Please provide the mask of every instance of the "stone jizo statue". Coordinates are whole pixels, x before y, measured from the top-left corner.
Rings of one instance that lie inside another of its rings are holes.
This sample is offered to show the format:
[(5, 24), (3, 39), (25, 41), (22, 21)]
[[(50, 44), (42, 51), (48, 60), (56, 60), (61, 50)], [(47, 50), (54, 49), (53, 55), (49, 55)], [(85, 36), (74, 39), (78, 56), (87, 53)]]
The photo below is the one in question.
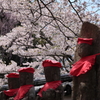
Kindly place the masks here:
[(20, 85), (19, 84), (19, 74), (15, 73), (11, 73), (6, 76), (8, 79), (8, 86), (9, 90), (5, 90), (0, 93), (0, 100), (13, 100), (18, 91)]
[(20, 76), (20, 87), (15, 98), (13, 99), (16, 100), (35, 100), (35, 92), (33, 82), (33, 74), (35, 70), (33, 68), (27, 67), (22, 67), (24, 68), (20, 68), (18, 71)]
[(60, 62), (55, 61), (51, 60), (46, 60), (44, 61), (43, 61), (42, 65), (43, 65), (46, 81), (45, 86), (44, 84), (43, 88), (41, 88), (37, 95), (36, 100), (63, 100), (63, 89), (60, 76), (60, 68), (62, 67)]

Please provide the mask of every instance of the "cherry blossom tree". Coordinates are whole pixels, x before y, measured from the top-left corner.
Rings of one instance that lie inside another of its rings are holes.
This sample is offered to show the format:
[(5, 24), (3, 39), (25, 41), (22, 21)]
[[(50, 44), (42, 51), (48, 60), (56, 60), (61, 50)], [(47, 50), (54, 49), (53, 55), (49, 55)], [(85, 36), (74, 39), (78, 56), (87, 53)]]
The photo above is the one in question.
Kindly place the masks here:
[[(6, 68), (14, 63), (16, 62), (16, 66), (14, 71), (16, 71), (19, 67), (27, 65), (32, 67), (36, 67), (39, 65), (37, 69), (37, 76), (39, 75), (38, 73), (41, 72), (41, 62), (46, 59), (54, 59), (60, 61), (62, 64), (65, 71), (69, 72), (71, 65), (73, 61), (74, 54), (76, 47), (77, 38), (79, 34), (81, 26), (84, 21), (88, 21), (97, 25), (100, 26), (100, 13), (99, 15), (100, 9), (100, 3), (97, 1), (91, 0), (90, 2), (81, 0), (62, 0), (58, 1), (54, 0), (32, 0), (34, 1), (28, 0), (1, 0), (0, 3), (0, 11), (6, 14), (6, 16), (10, 14), (10, 16), (6, 21), (9, 19), (13, 20), (6, 23), (9, 26), (5, 26), (5, 23), (3, 23), (2, 24), (1, 29), (5, 30), (2, 27), (6, 28), (6, 35), (1, 32), (0, 40), (1, 56), (1, 61), (4, 65), (4, 61), (6, 61), (5, 66), (7, 67)], [(14, 26), (14, 21), (17, 20), (17, 25)], [(1, 21), (2, 22), (2, 17), (0, 17)], [(20, 61), (17, 60), (20, 58)], [(10, 60), (8, 62), (7, 58), (8, 59)], [(15, 27), (10, 27), (13, 26)]]

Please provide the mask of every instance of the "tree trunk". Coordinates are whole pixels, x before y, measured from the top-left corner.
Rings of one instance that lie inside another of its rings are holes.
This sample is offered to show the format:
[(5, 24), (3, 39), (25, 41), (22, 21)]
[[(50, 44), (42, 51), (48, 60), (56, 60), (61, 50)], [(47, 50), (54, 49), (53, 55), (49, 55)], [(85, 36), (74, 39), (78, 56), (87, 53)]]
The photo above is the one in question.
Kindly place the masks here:
[[(91, 70), (90, 70), (86, 73), (79, 76), (74, 76), (73, 79), (73, 93), (72, 93), (73, 95), (72, 96), (73, 100), (100, 100), (100, 88), (99, 90), (100, 86), (99, 87), (100, 83), (100, 66), (99, 68), (100, 64), (100, 56), (99, 54), (96, 58), (96, 61), (94, 65), (93, 65)], [(88, 22), (84, 22), (82, 26), (82, 28), (80, 34), (80, 38), (93, 38), (93, 44), (91, 45), (83, 43), (81, 44), (77, 44), (75, 55), (75, 57), (74, 62), (78, 61), (80, 58), (92, 55), (99, 53), (100, 53), (100, 32), (99, 28), (95, 25)]]

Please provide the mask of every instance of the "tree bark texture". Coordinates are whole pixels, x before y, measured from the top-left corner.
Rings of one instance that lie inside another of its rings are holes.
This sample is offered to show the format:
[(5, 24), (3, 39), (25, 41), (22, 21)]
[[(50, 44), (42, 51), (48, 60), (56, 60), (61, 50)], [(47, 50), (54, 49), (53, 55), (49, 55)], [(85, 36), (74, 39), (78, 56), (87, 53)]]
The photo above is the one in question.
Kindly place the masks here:
[[(100, 56), (99, 54), (96, 58), (96, 62), (95, 63), (92, 67), (92, 69), (88, 71), (88, 72), (77, 77), (75, 76), (73, 76), (73, 91), (72, 96), (73, 100), (100, 100)], [(74, 62), (75, 62), (79, 60), (83, 57), (89, 56), (92, 55), (99, 53), (100, 53), (100, 31), (99, 27), (98, 27), (95, 25), (88, 22), (84, 22), (82, 26), (79, 38), (93, 38), (93, 43), (94, 44), (90, 45), (84, 43), (80, 44), (77, 44), (75, 55)]]

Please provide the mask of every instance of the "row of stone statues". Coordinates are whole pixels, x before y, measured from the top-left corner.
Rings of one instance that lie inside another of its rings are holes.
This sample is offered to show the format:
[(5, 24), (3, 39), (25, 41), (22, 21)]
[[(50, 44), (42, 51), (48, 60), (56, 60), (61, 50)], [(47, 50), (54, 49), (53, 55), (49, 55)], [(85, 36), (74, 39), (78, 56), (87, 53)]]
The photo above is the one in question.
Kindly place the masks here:
[(28, 67), (23, 67), (18, 70), (19, 73), (11, 73), (6, 76), (8, 79), (8, 84), (9, 90), (1, 91), (0, 96), (0, 100), (63, 100), (63, 89), (60, 76), (60, 68), (62, 67), (61, 63), (56, 61), (50, 60), (44, 60), (42, 64), (44, 69), (45, 79), (46, 77), (46, 82), (42, 88), (41, 88), (37, 94), (35, 94), (35, 90), (33, 81), (34, 77), (34, 72), (36, 71), (32, 68)]

